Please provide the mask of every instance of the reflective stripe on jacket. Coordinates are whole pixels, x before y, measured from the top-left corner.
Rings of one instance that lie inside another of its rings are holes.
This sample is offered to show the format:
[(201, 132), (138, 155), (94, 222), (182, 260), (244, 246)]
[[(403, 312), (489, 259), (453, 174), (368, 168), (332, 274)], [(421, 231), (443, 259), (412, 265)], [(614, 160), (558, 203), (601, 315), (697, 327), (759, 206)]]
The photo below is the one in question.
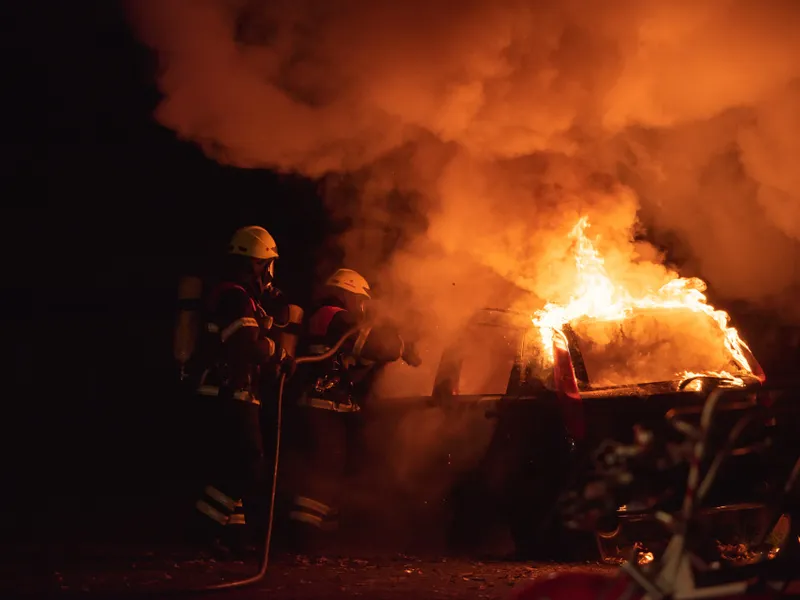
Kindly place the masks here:
[(223, 282), (211, 290), (207, 298), (206, 307), (204, 341), (201, 345), (203, 357), (201, 364), (203, 371), (196, 390), (199, 395), (224, 397), (259, 405), (257, 394), (259, 387), (258, 380), (262, 365), (272, 361), (278, 355), (278, 347), (275, 341), (261, 334), (272, 325), (272, 320), (242, 285), (234, 282)]

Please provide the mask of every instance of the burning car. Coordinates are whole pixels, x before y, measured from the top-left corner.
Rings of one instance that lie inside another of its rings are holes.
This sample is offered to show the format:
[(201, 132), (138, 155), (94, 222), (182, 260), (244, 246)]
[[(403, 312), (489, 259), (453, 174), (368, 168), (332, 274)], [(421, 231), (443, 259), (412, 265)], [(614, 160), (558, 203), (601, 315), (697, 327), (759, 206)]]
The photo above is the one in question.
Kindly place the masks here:
[[(455, 499), (457, 513), (466, 493), (485, 497), (483, 501), (465, 504), (494, 505), (507, 519), (518, 550), (524, 553), (534, 550), (543, 536), (554, 537), (556, 532), (547, 528), (560, 493), (589, 465), (589, 457), (608, 442), (630, 443), (641, 427), (666, 429), (665, 415), (698, 413), (709, 390), (720, 384), (741, 392), (720, 408), (717, 418), (721, 433), (738, 418), (740, 411), (762, 400), (759, 393), (765, 378), (760, 366), (746, 346), (741, 346), (745, 364), (731, 352), (683, 353), (679, 350), (717, 325), (704, 313), (666, 309), (644, 309), (632, 312), (624, 321), (605, 321), (583, 318), (564, 325), (552, 337), (552, 355), (542, 350), (540, 333), (529, 325), (524, 314), (484, 309), (463, 331), (463, 335), (442, 354), (432, 400), (451, 410), (465, 410), (466, 405), (482, 406), (485, 418), (496, 420), (494, 436), (476, 473), (469, 474), (470, 485)], [(729, 470), (729, 476), (709, 498), (715, 507), (738, 505), (744, 510), (768, 491), (770, 470), (776, 466), (758, 450), (757, 442), (765, 437), (764, 426), (776, 430), (779, 424), (766, 421), (753, 427)], [(676, 472), (658, 482), (646, 482), (660, 488), (675, 486), (675, 499), (680, 498), (684, 473)], [(654, 507), (620, 507), (620, 519), (639, 520)], [(615, 523), (611, 531), (599, 531), (605, 541), (618, 533)], [(490, 348), (491, 361), (485, 360), (486, 348)], [(463, 514), (459, 518), (474, 520), (475, 516)]]
[[(588, 222), (582, 219), (572, 232), (578, 277), (575, 294), (567, 304), (549, 304), (535, 312), (481, 309), (442, 352), (431, 395), (418, 405), (434, 405), (455, 416), (494, 421), (493, 433), (478, 466), (458, 475), (459, 481), (448, 498), (460, 532), (485, 519), (488, 506), (507, 520), (518, 551), (527, 555), (562, 538), (555, 509), (559, 495), (591, 465), (591, 458), (606, 442), (628, 443), (645, 428), (665, 427), (665, 415), (697, 416), (710, 390), (719, 384), (733, 389), (717, 412), (718, 435), (726, 436), (742, 410), (761, 404), (766, 413), (738, 438), (735, 456), (708, 497), (708, 509), (730, 512), (751, 510), (786, 476), (797, 450), (795, 418), (775, 419), (775, 414), (786, 410), (788, 399), (771, 406), (763, 390), (766, 375), (724, 312), (707, 304), (701, 280), (676, 278), (650, 293), (636, 297), (613, 283), (603, 267), (603, 261), (584, 232)], [(644, 484), (674, 489), (676, 499), (681, 497), (685, 473), (674, 473)], [(658, 507), (622, 506), (618, 512), (620, 520), (641, 521)], [(769, 454), (767, 438), (789, 440), (791, 448)], [(601, 539), (614, 541), (621, 531), (616, 521), (598, 533)], [(449, 458), (459, 450), (441, 452)]]

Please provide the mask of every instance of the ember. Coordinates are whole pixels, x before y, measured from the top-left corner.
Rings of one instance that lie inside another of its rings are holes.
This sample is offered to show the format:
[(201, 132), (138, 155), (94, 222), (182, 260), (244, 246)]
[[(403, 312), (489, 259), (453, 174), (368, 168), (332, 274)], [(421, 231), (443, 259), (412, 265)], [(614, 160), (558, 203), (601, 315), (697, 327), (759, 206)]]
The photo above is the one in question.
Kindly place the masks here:
[(742, 375), (753, 375), (753, 369), (747, 358), (749, 350), (735, 328), (729, 326), (729, 314), (710, 305), (704, 293), (706, 284), (698, 278), (683, 278), (676, 276), (658, 288), (637, 296), (608, 273), (603, 258), (586, 233), (590, 219), (584, 215), (570, 232), (575, 268), (575, 291), (564, 304), (551, 302), (534, 314), (533, 323), (539, 330), (546, 359), (553, 362), (553, 331), (562, 331), (568, 324), (578, 330), (590, 346), (583, 353), (587, 363), (592, 360), (591, 353), (595, 347), (601, 347), (605, 353), (604, 359), (596, 361), (599, 374), (593, 378), (602, 385), (624, 384), (701, 376), (721, 377), (736, 385), (743, 385), (742, 378), (724, 369), (730, 368)]

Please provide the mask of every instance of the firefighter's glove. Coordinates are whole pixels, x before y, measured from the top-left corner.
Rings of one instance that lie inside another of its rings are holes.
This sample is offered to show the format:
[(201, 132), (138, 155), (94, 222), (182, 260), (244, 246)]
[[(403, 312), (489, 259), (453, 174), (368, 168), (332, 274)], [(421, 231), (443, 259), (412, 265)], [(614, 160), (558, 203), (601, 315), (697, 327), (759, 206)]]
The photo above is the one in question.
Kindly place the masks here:
[(417, 367), (422, 364), (422, 360), (417, 351), (415, 344), (409, 342), (405, 348), (402, 356), (402, 360), (412, 367)]
[(287, 379), (292, 377), (295, 372), (297, 367), (295, 358), (289, 356), (285, 356), (280, 362), (279, 366), (279, 370), (281, 374), (285, 375)]
[(281, 300), (285, 298), (284, 293), (278, 288), (272, 285), (268, 285), (264, 290), (261, 300), (263, 302), (267, 302), (271, 300)]
[(289, 302), (287, 297), (278, 288), (270, 287), (265, 290), (261, 297), (260, 302), (265, 312), (273, 318), (275, 324), (279, 327), (283, 327), (287, 325), (289, 321)]

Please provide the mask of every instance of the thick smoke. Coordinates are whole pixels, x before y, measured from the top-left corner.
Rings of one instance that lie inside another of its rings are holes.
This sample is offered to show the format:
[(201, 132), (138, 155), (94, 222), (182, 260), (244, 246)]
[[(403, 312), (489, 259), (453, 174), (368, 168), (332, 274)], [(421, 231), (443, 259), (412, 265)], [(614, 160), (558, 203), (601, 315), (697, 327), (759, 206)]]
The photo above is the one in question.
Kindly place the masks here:
[[(650, 285), (666, 276), (658, 252), (650, 245), (633, 241), (642, 223), (656, 240), (670, 240), (685, 261), (686, 274), (703, 276), (718, 296), (769, 303), (791, 296), (800, 279), (797, 260), (800, 233), (800, 3), (795, 0), (560, 0), (133, 0), (131, 16), (142, 39), (157, 50), (162, 66), (158, 81), (164, 97), (156, 113), (159, 121), (222, 162), (244, 167), (281, 169), (327, 179), (332, 211), (349, 216), (355, 225), (342, 239), (346, 262), (382, 284), (389, 307), (417, 309), (414, 321), (439, 341), (475, 308), (489, 304), (510, 305), (529, 292), (533, 302), (562, 299), (570, 284), (563, 277), (566, 236), (581, 214), (588, 213), (611, 272), (635, 285)], [(428, 378), (436, 368), (436, 344), (425, 347)], [(398, 394), (415, 390), (406, 372)]]
[[(781, 294), (798, 281), (797, 248), (800, 231), (800, 181), (796, 167), (800, 150), (800, 5), (793, 0), (617, 1), (601, 3), (532, 1), (344, 1), (142, 0), (132, 4), (134, 20), (143, 39), (158, 50), (162, 66), (159, 84), (165, 96), (156, 117), (218, 160), (240, 166), (277, 168), (317, 176), (337, 172), (354, 173), (358, 193), (357, 228), (346, 238), (347, 260), (380, 277), (438, 296), (437, 283), (457, 284), (480, 296), (484, 268), (543, 297), (549, 294), (552, 237), (564, 233), (580, 210), (591, 212), (596, 233), (609, 226), (627, 242), (639, 207), (651, 232), (677, 234), (695, 268), (721, 293), (732, 298), (764, 299)], [(630, 200), (634, 209), (603, 225), (596, 222)], [(398, 227), (388, 265), (385, 230)]]

